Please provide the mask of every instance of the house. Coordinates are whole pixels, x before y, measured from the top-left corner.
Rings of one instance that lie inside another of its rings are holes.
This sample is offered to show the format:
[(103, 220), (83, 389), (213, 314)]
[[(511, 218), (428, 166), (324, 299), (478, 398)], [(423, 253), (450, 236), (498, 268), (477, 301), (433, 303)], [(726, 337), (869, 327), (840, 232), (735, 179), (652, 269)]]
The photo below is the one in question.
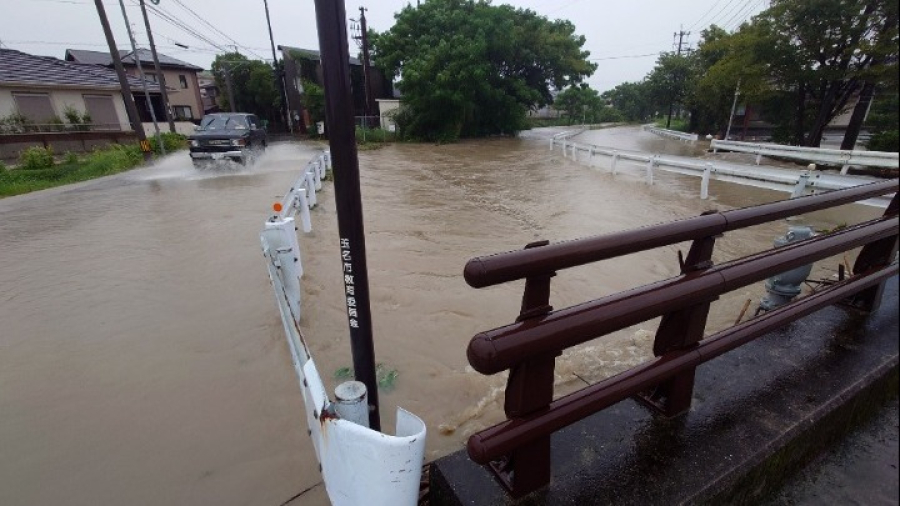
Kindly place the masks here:
[[(278, 48), (282, 53), (284, 65), (284, 77), (291, 117), (297, 126), (303, 131), (315, 120), (303, 106), (303, 84), (305, 80), (324, 87), (324, 81), (321, 62), (321, 56), (319, 51), (279, 45)], [(362, 63), (359, 59), (350, 57), (351, 79), (354, 107), (354, 114), (358, 117), (366, 116), (365, 78)], [(375, 67), (371, 66), (372, 91), (375, 99), (395, 99), (393, 82), (384, 76), (382, 72)], [(371, 111), (377, 111), (378, 104), (371, 104)], [(319, 122), (325, 118), (318, 118)]]
[(220, 108), (218, 104), (218, 99), (220, 92), (212, 73), (208, 72), (200, 72), (198, 76), (202, 105), (204, 114), (208, 114), (220, 112)]
[[(103, 130), (114, 131), (131, 130), (117, 75), (113, 70), (98, 66), (60, 60), (52, 57), (30, 55), (16, 50), (0, 48), (0, 121), (0, 127), (9, 133), (46, 129), (62, 130), (77, 126), (79, 130)], [(158, 85), (150, 83), (149, 92), (158, 96), (160, 92)], [(130, 79), (131, 86), (138, 87), (142, 84), (136, 79)]]
[[(198, 74), (204, 69), (189, 63), (158, 53), (160, 66), (166, 82), (168, 99), (176, 121), (185, 121), (198, 122), (204, 116), (204, 110)], [(137, 49), (138, 58), (130, 51), (119, 50), (125, 72), (131, 76), (139, 76), (136, 61), (140, 61), (142, 68), (147, 79), (154, 82), (158, 82), (151, 51), (146, 49)], [(110, 69), (114, 67), (112, 56), (108, 52), (67, 49), (65, 53), (66, 61), (102, 66)], [(142, 122), (152, 121), (145, 97), (136, 87), (133, 92)], [(165, 117), (161, 95), (151, 95), (151, 102), (157, 119), (164, 121)]]

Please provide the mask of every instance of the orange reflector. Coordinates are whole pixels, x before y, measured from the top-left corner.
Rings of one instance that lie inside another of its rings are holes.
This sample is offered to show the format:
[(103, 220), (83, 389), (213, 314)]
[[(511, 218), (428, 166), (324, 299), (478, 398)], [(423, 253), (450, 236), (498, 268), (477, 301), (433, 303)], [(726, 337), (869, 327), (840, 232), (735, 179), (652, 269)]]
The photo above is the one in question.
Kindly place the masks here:
[(276, 203), (272, 205), (275, 212), (281, 212), (283, 209), (283, 207), (281, 203)]

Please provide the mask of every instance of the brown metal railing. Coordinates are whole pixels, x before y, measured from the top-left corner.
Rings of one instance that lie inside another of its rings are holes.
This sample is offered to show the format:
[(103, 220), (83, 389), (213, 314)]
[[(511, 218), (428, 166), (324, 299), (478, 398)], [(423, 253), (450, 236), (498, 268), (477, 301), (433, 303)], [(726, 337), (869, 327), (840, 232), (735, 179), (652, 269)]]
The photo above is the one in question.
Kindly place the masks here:
[[(703, 363), (801, 317), (834, 303), (845, 302), (867, 311), (878, 305), (885, 279), (898, 274), (897, 264), (891, 263), (897, 253), (898, 223), (898, 198), (896, 194), (883, 217), (828, 234), (719, 265), (711, 261), (716, 238), (729, 231), (897, 192), (897, 179), (825, 194), (702, 216), (646, 228), (550, 245), (546, 242), (530, 244), (523, 250), (473, 259), (466, 266), (464, 276), (471, 287), (480, 288), (526, 278), (521, 311), (516, 323), (478, 334), (471, 340), (467, 353), (470, 364), (481, 373), (490, 375), (509, 370), (504, 408), (509, 420), (472, 436), (467, 444), (470, 457), (477, 463), (488, 464), (515, 498), (543, 487), (550, 481), (550, 434), (634, 395), (664, 416), (676, 416), (690, 409), (696, 367)], [(703, 339), (710, 304), (724, 293), (862, 245), (852, 275), (815, 294)], [(550, 283), (558, 270), (682, 242), (694, 241), (686, 258), (680, 258), (681, 276), (556, 311), (549, 305)], [(655, 360), (554, 401), (553, 392), (555, 360), (565, 349), (660, 316), (661, 320), (654, 343)]]

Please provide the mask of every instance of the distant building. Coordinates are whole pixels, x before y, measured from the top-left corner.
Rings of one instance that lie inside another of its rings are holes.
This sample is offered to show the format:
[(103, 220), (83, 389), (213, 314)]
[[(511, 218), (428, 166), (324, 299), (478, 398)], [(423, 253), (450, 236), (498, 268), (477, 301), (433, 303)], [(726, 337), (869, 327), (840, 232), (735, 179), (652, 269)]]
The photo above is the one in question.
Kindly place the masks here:
[[(176, 120), (197, 122), (205, 115), (198, 75), (204, 69), (191, 64), (162, 54), (158, 54), (161, 69), (166, 80), (169, 102)], [(67, 49), (64, 56), (67, 61), (96, 65), (108, 68), (114, 68), (112, 57), (108, 52)], [(139, 60), (145, 75), (149, 81), (158, 82), (151, 51), (146, 49), (138, 49)], [(140, 88), (132, 88), (142, 122), (151, 122), (150, 110)], [(126, 73), (131, 76), (139, 76), (134, 54), (130, 51), (119, 50)], [(162, 105), (161, 95), (151, 95), (151, 101), (154, 112), (158, 120), (165, 121), (165, 112)]]
[(198, 79), (202, 104), (203, 112), (205, 114), (220, 112), (220, 108), (218, 104), (218, 99), (220, 92), (212, 73), (208, 72), (202, 72), (198, 74)]
[[(303, 81), (310, 81), (324, 87), (324, 82), (321, 63), (321, 56), (319, 51), (279, 45), (278, 48), (282, 53), (284, 64), (285, 82), (290, 112), (294, 124), (304, 130), (311, 125), (308, 113), (302, 107), (303, 89)], [(364, 116), (366, 108), (365, 83), (362, 63), (358, 58), (350, 58), (354, 114), (358, 117)], [(385, 77), (380, 70), (372, 65), (371, 72), (373, 94), (375, 99), (395, 99), (393, 84), (391, 80)], [(372, 104), (372, 111), (378, 111), (378, 104)]]
[[(52, 57), (37, 56), (10, 49), (0, 49), (0, 119), (6, 120), (0, 127), (6, 131), (41, 129), (46, 126), (63, 129), (77, 126), (81, 129), (118, 131), (131, 129), (121, 92), (121, 88), (116, 73), (110, 69), (93, 65), (60, 60)], [(159, 96), (161, 89), (154, 83), (148, 83), (151, 95)], [(129, 84), (135, 88), (140, 87), (142, 82), (132, 77)], [(73, 123), (72, 119), (76, 114), (81, 116), (77, 123)]]

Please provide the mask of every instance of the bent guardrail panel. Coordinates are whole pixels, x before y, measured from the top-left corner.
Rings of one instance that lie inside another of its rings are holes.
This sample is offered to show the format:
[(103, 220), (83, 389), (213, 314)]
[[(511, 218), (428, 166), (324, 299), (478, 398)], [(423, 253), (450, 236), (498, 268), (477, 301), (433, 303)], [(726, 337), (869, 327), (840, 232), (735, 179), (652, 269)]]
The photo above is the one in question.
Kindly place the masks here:
[[(423, 463), (427, 430), (423, 420), (398, 407), (395, 436), (386, 435), (342, 417), (340, 405), (330, 399), (301, 330), (301, 280), (303, 272), (294, 214), (301, 214), (305, 232), (311, 231), (309, 211), (329, 164), (327, 152), (309, 163), (295, 184), (275, 208), (276, 214), (267, 221), (261, 236), (261, 243), (292, 360), (304, 400), (308, 433), (311, 437), (329, 498), (335, 506), (375, 505), (380, 506), (412, 506), (418, 503), (421, 469)], [(359, 417), (360, 421), (368, 422), (368, 417)]]
[[(474, 335), (466, 352), (472, 368), (487, 376), (509, 370), (504, 405), (507, 421), (472, 436), (468, 443), (469, 456), (477, 463), (488, 465), (513, 497), (521, 497), (548, 484), (551, 478), (550, 437), (555, 432), (631, 396), (667, 417), (679, 416), (690, 408), (696, 367), (813, 311), (840, 301), (867, 312), (879, 305), (885, 280), (898, 274), (896, 259), (900, 223), (897, 179), (830, 193), (724, 212), (710, 213), (694, 218), (608, 235), (554, 244), (543, 242), (530, 244), (523, 250), (471, 259), (463, 272), (469, 286), (480, 288), (526, 279), (521, 311), (515, 323)], [(862, 245), (850, 278), (842, 268), (838, 280), (816, 294), (775, 309), (759, 317), (704, 338), (704, 333), (711, 303), (724, 293)], [(694, 241), (686, 257), (679, 256), (682, 275), (556, 311), (550, 304), (550, 282), (560, 270), (686, 241)], [(828, 234), (797, 242), (714, 266), (712, 256), (716, 240), (726, 232), (890, 193), (895, 194), (883, 217)], [(655, 360), (554, 401), (553, 394), (555, 358), (568, 348), (661, 316), (653, 348)]]

